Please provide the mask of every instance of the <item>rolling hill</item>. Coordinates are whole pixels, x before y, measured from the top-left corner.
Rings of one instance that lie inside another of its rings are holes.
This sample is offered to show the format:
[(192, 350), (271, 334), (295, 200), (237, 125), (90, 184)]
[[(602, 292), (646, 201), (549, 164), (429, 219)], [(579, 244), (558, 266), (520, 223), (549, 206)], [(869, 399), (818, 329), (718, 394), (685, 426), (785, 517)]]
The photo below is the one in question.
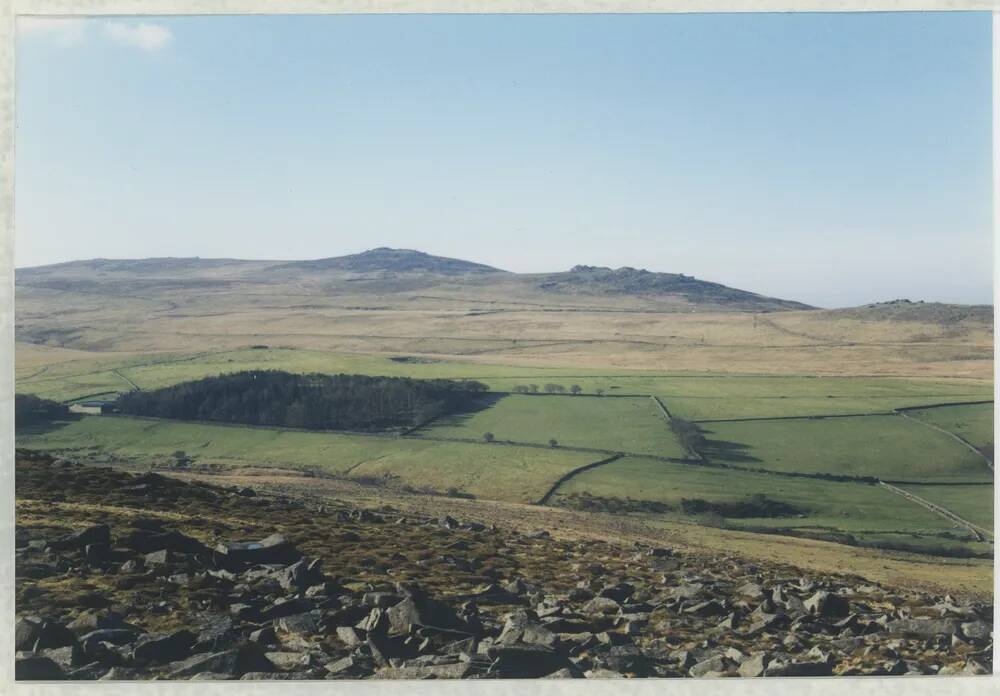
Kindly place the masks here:
[[(537, 274), (516, 274), (476, 262), (437, 256), (414, 250), (382, 247), (351, 255), (300, 261), (254, 261), (230, 259), (158, 258), (135, 260), (97, 259), (21, 269), (16, 272), (18, 286), (68, 291), (125, 293), (131, 290), (182, 290), (185, 283), (201, 288), (239, 284), (269, 284), (288, 282), (320, 284), (323, 291), (336, 290), (342, 282), (364, 283), (367, 291), (395, 293), (409, 289), (461, 283), (493, 295), (492, 300), (501, 300), (512, 294), (579, 295), (678, 302), (696, 307), (761, 311), (809, 309), (807, 304), (769, 297), (680, 274), (651, 272), (643, 269), (576, 266), (568, 272)], [(401, 278), (410, 283), (391, 283)]]
[(267, 269), (267, 274), (284, 273), (310, 273), (336, 271), (355, 273), (420, 273), (450, 275), (473, 273), (506, 273), (505, 271), (486, 265), (458, 259), (431, 255), (420, 251), (380, 247), (359, 253), (350, 255), (312, 260), (277, 263)]
[(628, 267), (613, 268), (579, 265), (564, 273), (547, 274), (538, 278), (537, 287), (544, 291), (558, 293), (579, 293), (605, 295), (657, 296), (672, 295), (682, 297), (693, 305), (704, 304), (728, 306), (734, 308), (761, 311), (813, 309), (804, 303), (773, 298), (680, 274), (651, 272), (647, 270)]
[(992, 318), (989, 308), (903, 302), (844, 310), (820, 310), (792, 300), (774, 298), (677, 273), (664, 273), (625, 267), (578, 266), (557, 273), (511, 273), (485, 264), (384, 247), (352, 255), (301, 261), (182, 258), (96, 259), (16, 270), (16, 326), (19, 365), (50, 361), (52, 348), (103, 353), (220, 351), (263, 345), (367, 355), (404, 355), (498, 365), (800, 374), (875, 374), (986, 377), (992, 374)]

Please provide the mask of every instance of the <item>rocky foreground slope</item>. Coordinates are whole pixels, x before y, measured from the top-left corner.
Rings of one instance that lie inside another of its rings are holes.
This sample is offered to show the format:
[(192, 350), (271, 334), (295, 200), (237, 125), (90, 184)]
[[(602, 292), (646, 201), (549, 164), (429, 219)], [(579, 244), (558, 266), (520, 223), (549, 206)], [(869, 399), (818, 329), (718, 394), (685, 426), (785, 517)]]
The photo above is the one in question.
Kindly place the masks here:
[(16, 472), (16, 675), (18, 679), (278, 679), (760, 676), (986, 674), (991, 669), (993, 607), (943, 596), (903, 592), (848, 576), (805, 576), (795, 568), (751, 563), (734, 556), (687, 556), (669, 549), (553, 539), (545, 531), (523, 534), (446, 518), (416, 517), (388, 508), (355, 510), (348, 504), (314, 505), (239, 488), (226, 488), (85, 466), (19, 451)]

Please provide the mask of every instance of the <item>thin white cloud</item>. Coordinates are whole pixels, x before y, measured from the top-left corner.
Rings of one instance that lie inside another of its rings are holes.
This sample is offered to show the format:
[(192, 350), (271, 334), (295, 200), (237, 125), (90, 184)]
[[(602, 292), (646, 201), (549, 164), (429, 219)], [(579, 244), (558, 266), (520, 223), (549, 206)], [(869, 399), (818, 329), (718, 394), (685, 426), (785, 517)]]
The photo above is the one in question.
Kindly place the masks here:
[(152, 52), (161, 50), (172, 41), (173, 35), (169, 28), (162, 25), (146, 23), (133, 24), (116, 21), (108, 21), (103, 24), (103, 32), (105, 36), (118, 43)]
[(63, 46), (73, 46), (82, 43), (86, 36), (88, 28), (88, 21), (80, 18), (33, 17), (25, 17), (17, 19), (17, 30), (20, 35), (30, 37), (34, 36), (46, 37)]
[(92, 27), (99, 27), (100, 36), (118, 44), (150, 52), (155, 52), (163, 49), (173, 41), (173, 35), (170, 29), (164, 25), (145, 22), (136, 23), (114, 20), (98, 20), (82, 18), (60, 17), (25, 17), (19, 19), (16, 25), (20, 36), (46, 38), (62, 46), (77, 46), (83, 44), (88, 38)]

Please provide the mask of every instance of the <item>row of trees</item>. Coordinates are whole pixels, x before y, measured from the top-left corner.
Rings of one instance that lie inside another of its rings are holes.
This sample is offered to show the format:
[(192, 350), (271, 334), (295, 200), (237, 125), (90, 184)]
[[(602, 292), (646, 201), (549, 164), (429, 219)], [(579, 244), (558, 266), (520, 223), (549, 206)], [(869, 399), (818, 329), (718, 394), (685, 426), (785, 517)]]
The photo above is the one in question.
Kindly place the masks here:
[(32, 394), (15, 394), (15, 428), (19, 427), (48, 422), (66, 417), (69, 413), (67, 406), (58, 402), (41, 398)]
[(475, 394), (487, 390), (486, 384), (471, 380), (426, 380), (398, 377), (377, 377), (361, 375), (293, 374), (281, 371), (267, 370), (241, 372), (202, 379), (148, 392), (136, 391), (119, 396), (118, 405), (124, 414), (177, 419), (215, 421), (312, 429), (361, 430), (370, 431), (414, 427), (438, 416), (472, 408)]
[[(527, 385), (516, 385), (511, 389), (512, 393), (525, 394), (538, 394), (540, 389), (538, 384), (529, 384)], [(567, 388), (561, 384), (547, 383), (540, 388), (547, 394), (566, 394)], [(574, 395), (579, 395), (582, 391), (581, 385), (574, 384), (570, 386), (568, 391)], [(604, 390), (599, 388), (594, 391), (598, 395), (602, 395)]]

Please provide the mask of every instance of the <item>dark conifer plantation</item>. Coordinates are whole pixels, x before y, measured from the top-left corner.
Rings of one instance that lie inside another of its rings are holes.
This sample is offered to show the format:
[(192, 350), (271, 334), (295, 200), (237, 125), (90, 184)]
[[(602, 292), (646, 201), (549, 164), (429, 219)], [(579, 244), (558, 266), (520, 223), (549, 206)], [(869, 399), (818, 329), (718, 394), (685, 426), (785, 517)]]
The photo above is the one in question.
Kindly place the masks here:
[(15, 427), (42, 423), (65, 417), (70, 413), (66, 405), (30, 394), (15, 394)]
[(487, 389), (484, 383), (468, 380), (424, 380), (408, 378), (355, 375), (294, 374), (281, 371), (266, 370), (233, 373), (180, 384), (153, 391), (135, 391), (120, 396), (118, 404), (124, 414), (177, 419), (215, 421), (312, 429), (355, 430), (373, 431), (416, 426), (440, 415), (462, 411), (474, 406), (476, 394)]

